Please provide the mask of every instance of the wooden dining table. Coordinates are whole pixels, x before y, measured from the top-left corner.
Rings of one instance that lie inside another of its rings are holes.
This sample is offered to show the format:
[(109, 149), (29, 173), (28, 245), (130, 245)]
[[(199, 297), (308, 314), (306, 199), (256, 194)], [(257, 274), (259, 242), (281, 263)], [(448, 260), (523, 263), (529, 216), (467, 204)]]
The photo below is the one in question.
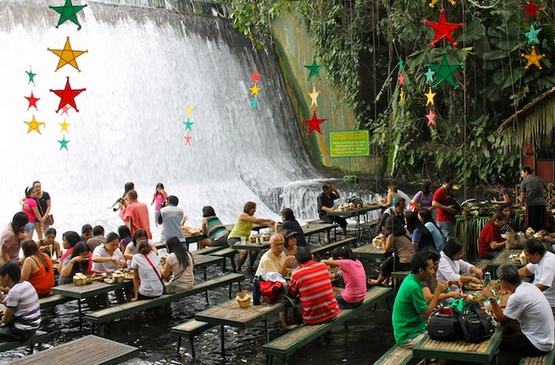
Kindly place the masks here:
[(510, 258), (513, 254), (518, 256), (522, 253), (522, 249), (503, 249), (495, 258), (491, 260), (487, 266), (487, 270), (492, 274), (492, 278), (496, 278), (496, 272), (499, 267), (504, 264), (513, 264), (520, 268), (524, 266), (520, 261), (516, 261)]
[(352, 251), (354, 255), (364, 259), (375, 258), (382, 258), (385, 253), (383, 246), (381, 246), (377, 247), (370, 243), (365, 245), (354, 248)]
[(226, 325), (244, 329), (252, 327), (258, 323), (264, 322), (265, 330), (265, 343), (269, 342), (269, 333), (268, 322), (269, 318), (276, 316), (282, 311), (292, 306), (288, 300), (282, 300), (272, 304), (264, 302), (259, 305), (255, 306), (251, 304), (248, 308), (240, 308), (236, 300), (232, 300), (195, 314), (195, 320), (202, 321), (216, 325), (220, 325), (220, 330), (221, 352), (223, 357), (225, 354), (225, 332), (224, 328)]

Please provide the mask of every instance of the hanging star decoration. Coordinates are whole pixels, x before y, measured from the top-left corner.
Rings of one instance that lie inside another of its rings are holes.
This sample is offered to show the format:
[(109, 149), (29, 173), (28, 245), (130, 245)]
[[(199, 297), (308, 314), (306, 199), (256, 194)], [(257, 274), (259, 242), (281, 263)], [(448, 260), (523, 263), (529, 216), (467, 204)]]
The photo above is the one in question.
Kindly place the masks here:
[(402, 86), (404, 85), (405, 77), (401, 72), (398, 77), (399, 85)]
[(186, 144), (186, 145), (191, 146), (191, 141), (192, 137), (188, 132), (186, 136), (184, 136), (184, 137)]
[(438, 22), (431, 22), (427, 20), (424, 20), (424, 24), (429, 26), (436, 31), (434, 39), (430, 44), (431, 47), (435, 47), (436, 43), (440, 40), (444, 38), (450, 42), (453, 47), (457, 47), (457, 43), (455, 42), (453, 37), (452, 32), (461, 27), (464, 23), (448, 23), (445, 16), (445, 9), (440, 9), (440, 17)]
[(60, 133), (63, 133), (64, 131), (68, 133), (69, 133), (68, 128), (71, 124), (66, 122), (66, 120), (64, 117), (64, 121), (61, 123), (57, 123), (61, 126), (61, 130)]
[(314, 109), (313, 114), (311, 119), (303, 119), (302, 122), (307, 124), (309, 126), (309, 130), (306, 134), (307, 137), (312, 131), (316, 131), (322, 135), (322, 132), (320, 126), (323, 122), (327, 120), (327, 118), (322, 119), (318, 119), (317, 117), (316, 110), (315, 111)]
[(250, 88), (251, 92), (251, 96), (254, 95), (259, 95), (260, 88), (255, 84), (254, 83), (253, 87)]
[(436, 94), (432, 92), (432, 88), (430, 86), (429, 88), (429, 92), (427, 93), (425, 93), (425, 95), (427, 98), (426, 106), (431, 105), (429, 104), (434, 105), (434, 98)]
[(317, 99), (320, 93), (320, 91), (316, 91), (315, 84), (313, 84), (313, 88), (311, 93), (310, 91), (308, 94), (310, 96), (311, 100), (310, 108), (311, 106), (311, 109), (314, 105), (317, 109), (318, 105)]
[(28, 105), (28, 110), (32, 107), (34, 107), (37, 111), (38, 109), (36, 103), (41, 99), (39, 98), (34, 97), (33, 92), (34, 91), (31, 91), (31, 95), (29, 97), (25, 96), (24, 98), (28, 100), (29, 106)]
[(433, 109), (429, 109), (429, 113), (426, 115), (427, 121), (428, 119), (427, 126), (430, 127), (431, 125), (435, 126), (436, 124), (435, 119), (436, 113), (431, 110)]
[(260, 78), (262, 75), (255, 71), (254, 73), (250, 75), (251, 79), (253, 83), (258, 83), (260, 82)]
[(433, 83), (433, 77), (435, 73), (435, 72), (428, 68), (428, 71), (423, 74), (426, 76), (426, 83), (431, 84)]
[(66, 114), (64, 115), (69, 116), (68, 110), (69, 111), (71, 107), (68, 105), (64, 105), (62, 108), (62, 110), (61, 115)]
[(401, 89), (399, 96), (400, 96), (400, 102), (404, 102), (405, 100), (405, 93), (404, 89)]
[(447, 52), (442, 50), (442, 60), (440, 64), (425, 64), (425, 67), (429, 67), (429, 68), (437, 73), (438, 77), (433, 87), (435, 89), (444, 80), (450, 83), (455, 89), (459, 87), (454, 78), (453, 73), (460, 69), (464, 67), (464, 63), (454, 64), (449, 64), (447, 60)]
[(530, 29), (529, 31), (525, 33), (525, 35), (528, 39), (528, 43), (526, 44), (531, 45), (538, 44), (540, 43), (538, 37), (539, 32), (543, 29), (541, 28), (535, 29), (534, 25), (532, 24), (530, 25)]
[(528, 4), (524, 5), (519, 3), (519, 7), (525, 10), (526, 12), (524, 18), (524, 20), (528, 20), (526, 19), (531, 16), (535, 16), (538, 20), (540, 18), (539, 17), (537, 13), (538, 10), (544, 7), (543, 5), (538, 5), (534, 4), (533, 0), (530, 0)]
[(71, 0), (65, 0), (64, 6), (55, 6), (49, 5), (49, 7), (59, 13), (60, 17), (56, 26), (57, 28), (62, 24), (68, 20), (72, 22), (79, 27), (76, 29), (80, 30), (82, 28), (77, 18), (77, 13), (87, 6), (87, 4), (83, 5), (73, 5)]
[(541, 65), (539, 61), (544, 57), (545, 57), (545, 54), (537, 54), (535, 48), (535, 46), (532, 46), (532, 50), (530, 54), (522, 54), (522, 57), (526, 58), (528, 62), (525, 68), (528, 69), (531, 65), (535, 65), (536, 66), (540, 69), (542, 69)]
[(399, 71), (402, 71), (404, 68), (404, 61), (401, 59), (400, 59), (397, 64), (399, 68)]
[(36, 73), (34, 73), (33, 74), (32, 69), (30, 65), (30, 71), (25, 71), (25, 72), (28, 76), (29, 79), (28, 84), (30, 84), (32, 82), (34, 86), (36, 86), (34, 80), (35, 75), (36, 77)]
[[(434, 8), (436, 4), (437, 4), (439, 0), (432, 0), (428, 5), (433, 8)], [(452, 6), (456, 5), (456, 1), (454, 0), (448, 0), (448, 2), (450, 2)]]
[(63, 49), (53, 49), (47, 48), (47, 50), (57, 55), (59, 59), (57, 67), (55, 71), (57, 71), (64, 66), (68, 64), (75, 68), (78, 72), (82, 72), (81, 71), (78, 66), (76, 59), (83, 54), (88, 52), (88, 50), (81, 51), (77, 50), (73, 50), (70, 43), (70, 38), (68, 35)]
[(256, 98), (252, 98), (251, 101), (251, 108), (255, 109), (257, 108), (258, 100)]
[(188, 105), (186, 108), (186, 115), (187, 117), (191, 115), (193, 111), (193, 108)]
[(65, 135), (63, 135), (62, 138), (62, 140), (58, 140), (58, 141), (60, 144), (60, 151), (64, 148), (65, 148), (67, 152), (68, 150), (67, 144), (71, 141), (65, 139)]
[(307, 81), (311, 81), (310, 80), (313, 76), (317, 76), (320, 81), (321, 79), (321, 78), (319, 74), (320, 69), (323, 67), (323, 64), (318, 64), (317, 65), (316, 60), (314, 57), (312, 64), (310, 65), (305, 65), (304, 67), (308, 69), (310, 71), (309, 74)]
[(194, 123), (195, 122), (191, 122), (189, 118), (187, 120), (183, 122), (184, 126), (184, 129), (185, 131), (188, 130), (192, 131), (192, 126)]
[(61, 90), (54, 90), (50, 89), (50, 92), (54, 92), (61, 99), (56, 113), (58, 113), (60, 109), (64, 106), (69, 104), (76, 112), (80, 112), (79, 111), (76, 105), (75, 98), (77, 96), (82, 92), (86, 90), (86, 88), (80, 89), (71, 89), (70, 83), (70, 79), (71, 78), (67, 77), (65, 88)]
[(41, 125), (45, 127), (45, 123), (43, 122), (37, 122), (35, 116), (33, 115), (31, 121), (25, 121), (23, 122), (29, 126), (27, 133), (28, 134), (33, 131), (35, 131), (39, 134), (41, 134), (41, 132), (39, 128)]

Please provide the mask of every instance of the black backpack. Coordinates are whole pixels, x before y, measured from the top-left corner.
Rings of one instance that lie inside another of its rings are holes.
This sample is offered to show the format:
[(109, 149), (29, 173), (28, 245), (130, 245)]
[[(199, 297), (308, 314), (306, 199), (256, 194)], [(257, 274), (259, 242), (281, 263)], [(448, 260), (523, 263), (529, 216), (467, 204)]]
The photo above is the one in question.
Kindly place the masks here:
[(468, 303), (463, 309), (462, 313), (460, 313), (458, 317), (464, 341), (476, 343), (483, 341), (491, 337), (495, 331), (495, 325), (490, 315), (482, 311), (480, 307), (477, 303)]
[(458, 341), (461, 337), (461, 330), (459, 320), (460, 312), (454, 310), (449, 314), (442, 314), (440, 309), (431, 315), (428, 321), (427, 328), (428, 334), (431, 339), (442, 341)]

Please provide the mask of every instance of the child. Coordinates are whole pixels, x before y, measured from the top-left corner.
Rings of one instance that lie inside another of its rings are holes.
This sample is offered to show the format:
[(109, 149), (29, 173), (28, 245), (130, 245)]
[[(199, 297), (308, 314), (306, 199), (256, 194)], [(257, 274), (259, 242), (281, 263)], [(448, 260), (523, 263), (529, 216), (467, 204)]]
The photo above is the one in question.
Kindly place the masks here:
[(155, 209), (154, 220), (157, 227), (159, 225), (158, 220), (162, 203), (165, 201), (168, 196), (168, 195), (165, 191), (164, 185), (162, 183), (158, 183), (156, 186), (156, 192), (154, 193), (151, 205), (155, 203)]

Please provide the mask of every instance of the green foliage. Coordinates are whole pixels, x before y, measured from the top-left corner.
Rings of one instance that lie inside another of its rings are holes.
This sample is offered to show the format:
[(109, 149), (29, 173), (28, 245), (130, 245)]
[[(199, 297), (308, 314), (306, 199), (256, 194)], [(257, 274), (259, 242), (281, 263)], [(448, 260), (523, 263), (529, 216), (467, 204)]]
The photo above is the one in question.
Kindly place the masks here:
[[(555, 84), (555, 74), (550, 61), (555, 58), (555, 15), (550, 7), (542, 8), (540, 21), (533, 17), (523, 21), (524, 11), (518, 7), (520, 0), (458, 2), (455, 6), (445, 3), (446, 15), (450, 23), (463, 22), (464, 26), (455, 32), (456, 48), (443, 39), (432, 49), (430, 43), (435, 33), (422, 20), (438, 21), (441, 2), (431, 9), (426, 1), (348, 0), (317, 0), (309, 1), (273, 0), (226, 0), (232, 6), (234, 26), (260, 46), (262, 38), (271, 37), (270, 24), (277, 15), (292, 11), (302, 15), (313, 41), (315, 54), (327, 68), (327, 75), (340, 92), (343, 102), (355, 111), (358, 125), (371, 131), (371, 142), (384, 158), (384, 173), (408, 179), (421, 176), (433, 178), (448, 172), (477, 182), (488, 181), (493, 174), (517, 174), (518, 155), (506, 155), (496, 129), (507, 117)], [(449, 63), (464, 63), (464, 69), (453, 74), (459, 87), (455, 89), (445, 82), (437, 86), (435, 99), (436, 127), (428, 127), (425, 116), (429, 111), (424, 94), (429, 90), (425, 79), (426, 65), (441, 62), (442, 50), (447, 50)], [(522, 54), (529, 54), (531, 49), (525, 34), (532, 24), (539, 30), (537, 52), (547, 55), (541, 60), (542, 69), (528, 68)], [(399, 59), (404, 61), (406, 101), (400, 102), (400, 90), (397, 81)]]

